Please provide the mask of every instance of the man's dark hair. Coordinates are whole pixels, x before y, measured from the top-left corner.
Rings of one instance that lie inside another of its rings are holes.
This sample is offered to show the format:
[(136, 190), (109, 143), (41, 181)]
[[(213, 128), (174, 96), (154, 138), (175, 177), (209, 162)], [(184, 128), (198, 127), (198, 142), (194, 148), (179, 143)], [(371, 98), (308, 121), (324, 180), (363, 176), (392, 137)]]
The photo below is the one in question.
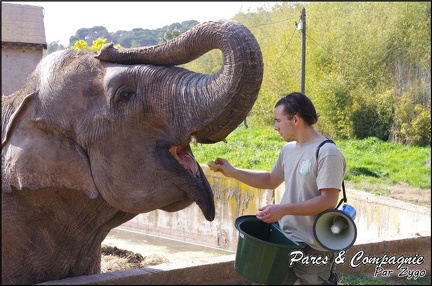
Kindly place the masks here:
[(291, 119), (295, 115), (299, 116), (309, 125), (315, 124), (318, 120), (319, 114), (316, 113), (316, 110), (311, 100), (307, 96), (302, 93), (298, 92), (292, 92), (283, 97), (276, 103), (275, 108), (283, 104), (283, 110), (286, 115)]

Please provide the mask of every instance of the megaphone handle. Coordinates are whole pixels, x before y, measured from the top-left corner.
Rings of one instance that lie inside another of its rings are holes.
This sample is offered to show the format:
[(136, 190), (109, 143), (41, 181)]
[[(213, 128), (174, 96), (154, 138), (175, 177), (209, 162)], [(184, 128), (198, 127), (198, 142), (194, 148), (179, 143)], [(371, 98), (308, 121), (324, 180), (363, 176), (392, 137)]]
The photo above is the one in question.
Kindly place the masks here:
[(345, 202), (347, 202), (346, 194), (345, 190), (344, 181), (342, 183), (343, 197), (339, 202), (337, 206), (336, 207), (337, 210), (342, 203), (343, 202), (347, 203)]

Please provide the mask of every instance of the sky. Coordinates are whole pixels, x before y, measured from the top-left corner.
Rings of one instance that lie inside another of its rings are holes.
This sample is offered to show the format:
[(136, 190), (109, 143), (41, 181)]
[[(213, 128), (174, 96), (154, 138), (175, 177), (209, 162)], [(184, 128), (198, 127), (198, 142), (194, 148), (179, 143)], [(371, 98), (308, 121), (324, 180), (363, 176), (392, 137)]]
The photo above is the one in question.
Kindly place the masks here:
[(68, 46), (70, 37), (76, 34), (76, 31), (81, 28), (91, 28), (95, 26), (103, 26), (111, 33), (121, 30), (129, 31), (135, 28), (152, 29), (156, 29), (177, 22), (182, 22), (188, 20), (196, 20), (200, 22), (223, 19), (229, 19), (239, 12), (253, 12), (259, 7), (268, 7), (278, 2), (270, 2), (226, 1), (222, 2), (214, 1), (205, 2), (161, 1), (156, 2), (150, 1), (130, 2), (126, 1), (102, 2), (81, 2), (77, 1), (61, 2), (32, 2), (2, 1), (2, 3), (23, 4), (27, 5), (40, 6), (44, 8), (44, 21), (46, 40), (48, 44), (55, 41), (59, 41), (64, 46)]

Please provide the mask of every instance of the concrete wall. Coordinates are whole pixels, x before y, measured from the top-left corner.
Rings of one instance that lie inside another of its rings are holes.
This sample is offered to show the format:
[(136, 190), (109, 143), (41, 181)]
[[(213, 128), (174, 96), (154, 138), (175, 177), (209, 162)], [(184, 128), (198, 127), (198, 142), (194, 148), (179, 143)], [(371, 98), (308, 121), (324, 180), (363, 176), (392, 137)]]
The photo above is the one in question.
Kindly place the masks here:
[(38, 44), (46, 46), (46, 39), (45, 35), (43, 7), (30, 5), (6, 3), (1, 3), (2, 7), (2, 42), (17, 43)]
[(352, 205), (357, 210), (357, 215), (355, 220), (358, 234), (357, 241), (362, 242), (384, 240), (401, 237), (416, 237), (420, 235), (431, 235), (431, 209), (400, 201), (391, 198), (376, 196), (366, 192), (354, 190), (347, 190), (348, 203)]
[(25, 82), (27, 78), (35, 68), (38, 63), (43, 57), (43, 50), (46, 46), (45, 31), (43, 17), (43, 8), (38, 6), (16, 4), (2, 3), (2, 70), (1, 74), (2, 88), (2, 95), (9, 95), (18, 90)]
[[(175, 239), (235, 251), (237, 246), (238, 232), (234, 225), (235, 219), (240, 216), (247, 215), (254, 215), (259, 207), (279, 201), (283, 191), (282, 186), (275, 190), (261, 190), (250, 187), (233, 179), (227, 178), (220, 174), (209, 170), (204, 164), (202, 167), (214, 191), (216, 210), (216, 219), (212, 222), (206, 221), (196, 203), (179, 212), (169, 213), (159, 210), (140, 215), (120, 226), (122, 228)], [(353, 206), (357, 212), (355, 221), (357, 228), (357, 238), (356, 243), (390, 239), (400, 237), (412, 237), (431, 234), (431, 209), (406, 203), (385, 197), (378, 197), (365, 192), (347, 189), (347, 203)]]
[(12, 45), (2, 44), (2, 70), (1, 74), (2, 88), (2, 95), (9, 95), (18, 90), (25, 83), (27, 78), (33, 71), (43, 56), (43, 50), (44, 49), (29, 45)]

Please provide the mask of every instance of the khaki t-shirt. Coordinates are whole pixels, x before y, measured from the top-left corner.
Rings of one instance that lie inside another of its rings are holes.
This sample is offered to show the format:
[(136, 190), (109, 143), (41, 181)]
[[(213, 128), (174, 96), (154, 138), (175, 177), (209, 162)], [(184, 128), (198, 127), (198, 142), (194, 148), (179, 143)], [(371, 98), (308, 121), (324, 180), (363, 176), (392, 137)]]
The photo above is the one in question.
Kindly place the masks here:
[[(294, 203), (304, 201), (320, 195), (320, 189), (325, 188), (332, 188), (341, 189), (346, 167), (345, 158), (336, 145), (332, 143), (326, 143), (320, 148), (318, 160), (316, 158), (316, 151), (318, 146), (322, 141), (318, 141), (305, 143), (289, 142), (282, 149), (277, 160), (272, 169), (272, 174), (284, 179), (285, 186), (285, 190), (280, 203)], [(317, 216), (302, 216), (286, 215), (278, 222), (281, 228), (289, 239), (300, 242), (305, 242), (313, 248), (319, 250), (325, 251), (314, 238), (313, 231), (313, 225)]]

